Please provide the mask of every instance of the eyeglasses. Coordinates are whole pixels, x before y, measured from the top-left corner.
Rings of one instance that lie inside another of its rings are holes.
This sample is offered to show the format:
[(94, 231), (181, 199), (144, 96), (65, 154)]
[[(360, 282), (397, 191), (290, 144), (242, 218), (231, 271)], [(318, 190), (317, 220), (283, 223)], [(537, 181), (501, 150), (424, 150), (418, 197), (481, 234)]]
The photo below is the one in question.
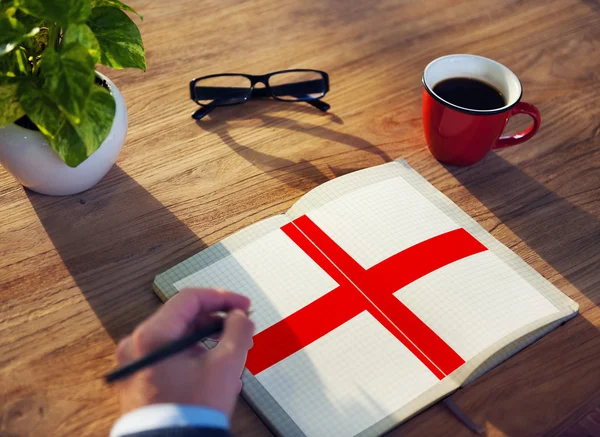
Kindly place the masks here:
[[(317, 70), (300, 69), (279, 71), (259, 76), (243, 74), (218, 74), (193, 79), (190, 83), (190, 98), (202, 107), (191, 116), (195, 119), (201, 119), (212, 111), (215, 107), (235, 105), (244, 103), (251, 98), (266, 98), (271, 97), (279, 101), (294, 102), (306, 102), (325, 113), (331, 106), (320, 100), (329, 90), (329, 79), (327, 73)], [(262, 83), (265, 88), (254, 88), (257, 83)]]

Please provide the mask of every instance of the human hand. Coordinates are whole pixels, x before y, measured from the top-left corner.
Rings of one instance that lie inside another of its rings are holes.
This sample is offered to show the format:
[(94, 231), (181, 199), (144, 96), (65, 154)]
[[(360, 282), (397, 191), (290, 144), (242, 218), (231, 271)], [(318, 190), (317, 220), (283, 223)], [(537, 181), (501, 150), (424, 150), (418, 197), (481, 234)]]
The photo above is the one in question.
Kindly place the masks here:
[(240, 378), (245, 363), (247, 352), (252, 346), (253, 323), (246, 314), (250, 305), (249, 299), (239, 294), (211, 289), (187, 289), (181, 291), (154, 314), (138, 326), (133, 333), (120, 341), (117, 350), (117, 359), (119, 366), (125, 365), (151, 352), (200, 328), (208, 323), (215, 312), (222, 311), (228, 312), (218, 346), (210, 350), (200, 344), (167, 359), (149, 368), (144, 369), (119, 383), (121, 409), (123, 414), (140, 407), (161, 403), (173, 403), (203, 406), (216, 409), (230, 417), (242, 385)]

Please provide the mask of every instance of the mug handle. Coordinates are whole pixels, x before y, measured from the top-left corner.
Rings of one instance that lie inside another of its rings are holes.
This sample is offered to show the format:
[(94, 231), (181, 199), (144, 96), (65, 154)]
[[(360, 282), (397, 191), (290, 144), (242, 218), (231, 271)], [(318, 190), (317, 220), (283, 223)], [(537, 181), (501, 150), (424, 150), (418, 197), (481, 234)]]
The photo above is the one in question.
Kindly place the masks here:
[(492, 149), (497, 149), (516, 145), (527, 141), (533, 137), (537, 132), (541, 123), (541, 118), (539, 110), (533, 105), (524, 102), (520, 102), (512, 108), (510, 116), (518, 114), (527, 114), (533, 119), (533, 123), (526, 129), (520, 132), (511, 135), (500, 137)]

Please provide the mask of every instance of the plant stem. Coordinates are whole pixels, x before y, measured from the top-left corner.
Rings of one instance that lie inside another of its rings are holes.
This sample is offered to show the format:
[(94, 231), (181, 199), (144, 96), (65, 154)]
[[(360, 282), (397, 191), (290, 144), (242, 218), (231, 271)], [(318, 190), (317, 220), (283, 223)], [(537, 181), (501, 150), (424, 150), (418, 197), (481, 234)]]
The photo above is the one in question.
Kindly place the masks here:
[(48, 43), (48, 47), (55, 49), (59, 48), (58, 47), (60, 32), (60, 28), (58, 25), (54, 24), (49, 26)]

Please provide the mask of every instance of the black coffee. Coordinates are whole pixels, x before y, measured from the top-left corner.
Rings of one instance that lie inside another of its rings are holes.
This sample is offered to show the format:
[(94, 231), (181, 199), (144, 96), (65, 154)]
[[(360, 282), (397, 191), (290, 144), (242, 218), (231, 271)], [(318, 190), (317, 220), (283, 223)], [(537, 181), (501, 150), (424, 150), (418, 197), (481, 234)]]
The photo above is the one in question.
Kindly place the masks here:
[(475, 79), (469, 78), (451, 78), (438, 83), (433, 88), (434, 93), (446, 101), (458, 106), (469, 109), (480, 110), (489, 110), (501, 108), (506, 105), (505, 99), (501, 92), (491, 85)]

